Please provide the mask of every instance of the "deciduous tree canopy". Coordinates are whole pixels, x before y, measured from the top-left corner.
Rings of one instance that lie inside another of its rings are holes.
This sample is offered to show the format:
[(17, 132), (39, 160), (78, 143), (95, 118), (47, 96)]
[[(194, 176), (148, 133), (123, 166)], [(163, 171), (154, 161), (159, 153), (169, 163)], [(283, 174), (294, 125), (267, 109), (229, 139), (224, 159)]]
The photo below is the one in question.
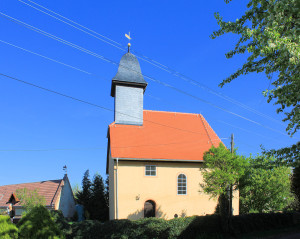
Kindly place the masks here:
[(271, 158), (265, 155), (259, 155), (255, 157), (249, 157), (249, 166), (247, 167), (245, 175), (240, 179), (240, 209), (241, 213), (258, 212), (263, 212), (280, 211), (287, 207), (293, 200), (293, 196), (290, 190), (291, 188), (291, 182), (290, 178), (291, 174), (291, 169), (286, 166), (277, 166), (275, 158)]
[[(289, 122), (287, 129), (288, 133), (292, 135), (299, 129), (300, 115), (300, 107), (299, 103), (300, 99), (300, 48), (299, 44), (300, 40), (299, 34), (300, 24), (300, 8), (299, 1), (295, 0), (250, 0), (247, 5), (247, 10), (244, 15), (232, 22), (226, 22), (217, 12), (215, 16), (221, 29), (214, 32), (210, 37), (215, 38), (226, 33), (231, 33), (238, 34), (240, 37), (233, 50), (229, 51), (226, 55), (228, 59), (237, 54), (241, 54), (248, 53), (248, 58), (241, 68), (238, 69), (220, 84), (221, 87), (235, 79), (241, 75), (253, 72), (264, 72), (271, 81), (272, 89), (265, 90), (265, 95), (268, 96), (268, 102), (275, 100), (275, 104), (279, 106), (276, 112), (284, 112), (286, 116), (283, 120)], [(227, 4), (231, 0), (226, 0)]]
[(235, 151), (233, 155), (221, 142), (218, 147), (212, 146), (209, 151), (205, 152), (203, 157), (204, 161), (203, 168), (203, 178), (205, 184), (201, 185), (205, 193), (211, 194), (214, 198), (225, 194), (228, 187), (233, 186), (233, 190), (237, 188), (238, 182), (242, 175), (244, 175), (245, 170), (247, 163), (246, 159), (242, 156), (238, 156)]

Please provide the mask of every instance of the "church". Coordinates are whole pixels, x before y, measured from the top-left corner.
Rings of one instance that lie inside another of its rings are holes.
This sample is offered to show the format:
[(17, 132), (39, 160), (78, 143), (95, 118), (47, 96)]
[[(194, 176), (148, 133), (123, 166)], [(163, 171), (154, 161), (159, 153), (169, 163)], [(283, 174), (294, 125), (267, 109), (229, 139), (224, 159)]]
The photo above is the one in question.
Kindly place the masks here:
[[(134, 220), (147, 217), (154, 217), (168, 219), (187, 216), (211, 214), (215, 212), (217, 204), (217, 200), (202, 192), (200, 184), (204, 181), (200, 170), (203, 164), (203, 154), (213, 145), (217, 147), (221, 141), (217, 135), (202, 115), (198, 114), (144, 110), (143, 105), (143, 98), (147, 83), (144, 78), (137, 58), (130, 52), (129, 48), (127, 53), (122, 56), (116, 75), (112, 80), (111, 89), (111, 95), (114, 99), (114, 122), (109, 125), (107, 134), (108, 142), (106, 172), (109, 176), (109, 214), (110, 220), (117, 219), (129, 219)], [(239, 197), (237, 191), (233, 195), (233, 215), (239, 215)]]

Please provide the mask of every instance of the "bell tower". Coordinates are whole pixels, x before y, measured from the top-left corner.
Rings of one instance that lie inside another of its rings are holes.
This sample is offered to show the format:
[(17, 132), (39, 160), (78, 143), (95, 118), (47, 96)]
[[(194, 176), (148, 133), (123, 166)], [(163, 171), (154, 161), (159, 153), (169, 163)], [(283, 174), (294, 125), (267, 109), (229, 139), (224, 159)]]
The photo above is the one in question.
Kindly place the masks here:
[(143, 97), (147, 84), (142, 75), (139, 63), (137, 59), (134, 55), (130, 53), (130, 42), (128, 45), (128, 52), (122, 56), (121, 60), (119, 64), (118, 71), (114, 78), (112, 79), (111, 92), (111, 96), (115, 98), (115, 102), (114, 119), (116, 124), (139, 125), (143, 125)]

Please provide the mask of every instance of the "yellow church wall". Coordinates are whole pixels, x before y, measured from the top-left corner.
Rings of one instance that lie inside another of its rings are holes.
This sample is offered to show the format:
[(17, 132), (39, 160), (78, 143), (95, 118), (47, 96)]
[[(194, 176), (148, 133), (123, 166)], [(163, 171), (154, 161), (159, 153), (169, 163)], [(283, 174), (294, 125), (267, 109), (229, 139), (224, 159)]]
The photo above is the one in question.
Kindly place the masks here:
[[(111, 196), (110, 201), (110, 219), (117, 219), (116, 207), (118, 207), (118, 219), (122, 219), (126, 218), (134, 220), (144, 217), (144, 203), (148, 200), (153, 200), (156, 204), (156, 217), (168, 219), (174, 218), (174, 215), (183, 216), (204, 215), (214, 213), (217, 203), (217, 199), (211, 199), (209, 195), (205, 194), (201, 191), (200, 183), (202, 182), (202, 177), (200, 169), (203, 163), (194, 163), (186, 162), (182, 163), (174, 162), (154, 162), (132, 161), (128, 161), (118, 160), (118, 170), (115, 161), (114, 167), (110, 167), (110, 178), (114, 179), (114, 183), (110, 183)], [(187, 179), (187, 195), (177, 195), (177, 176), (182, 173), (186, 175)], [(156, 176), (145, 176), (145, 165), (156, 165)], [(239, 199), (238, 192), (235, 192), (233, 202), (234, 215), (239, 214)], [(118, 205), (116, 205), (116, 170), (118, 173)], [(110, 166), (113, 166), (113, 160), (111, 159)]]

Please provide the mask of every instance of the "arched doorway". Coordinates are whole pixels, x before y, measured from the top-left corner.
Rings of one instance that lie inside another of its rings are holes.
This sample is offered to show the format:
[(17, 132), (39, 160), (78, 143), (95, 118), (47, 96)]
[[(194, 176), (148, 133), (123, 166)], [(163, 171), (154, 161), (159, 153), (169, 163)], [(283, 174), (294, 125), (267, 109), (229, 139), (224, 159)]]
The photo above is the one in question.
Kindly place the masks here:
[(147, 200), (144, 205), (144, 218), (152, 217), (156, 217), (155, 216), (156, 205), (155, 202), (151, 200)]

